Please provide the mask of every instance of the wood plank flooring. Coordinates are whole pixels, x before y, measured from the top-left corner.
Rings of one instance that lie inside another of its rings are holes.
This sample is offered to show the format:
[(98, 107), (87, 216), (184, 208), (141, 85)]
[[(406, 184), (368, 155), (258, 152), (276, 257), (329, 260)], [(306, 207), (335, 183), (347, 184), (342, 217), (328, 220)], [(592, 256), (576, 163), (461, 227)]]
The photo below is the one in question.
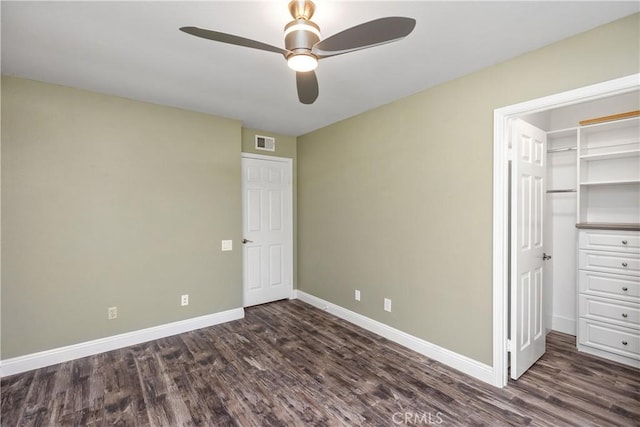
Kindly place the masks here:
[(549, 334), (546, 355), (517, 382), (512, 381), (505, 389), (494, 388), (294, 299), (248, 308), (244, 319), (4, 378), (0, 385), (2, 426), (366, 426), (423, 425), (462, 426), (476, 425), (595, 426), (640, 426), (640, 371), (576, 352), (574, 337), (556, 333)]

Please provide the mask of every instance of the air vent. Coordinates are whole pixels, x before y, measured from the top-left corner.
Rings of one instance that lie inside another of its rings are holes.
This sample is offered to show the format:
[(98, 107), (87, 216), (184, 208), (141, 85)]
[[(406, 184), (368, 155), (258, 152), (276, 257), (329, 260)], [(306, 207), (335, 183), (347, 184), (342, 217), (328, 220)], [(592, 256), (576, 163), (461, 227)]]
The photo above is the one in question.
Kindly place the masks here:
[(271, 152), (275, 151), (275, 139), (276, 138), (257, 135), (255, 137), (255, 148), (258, 150), (273, 151)]

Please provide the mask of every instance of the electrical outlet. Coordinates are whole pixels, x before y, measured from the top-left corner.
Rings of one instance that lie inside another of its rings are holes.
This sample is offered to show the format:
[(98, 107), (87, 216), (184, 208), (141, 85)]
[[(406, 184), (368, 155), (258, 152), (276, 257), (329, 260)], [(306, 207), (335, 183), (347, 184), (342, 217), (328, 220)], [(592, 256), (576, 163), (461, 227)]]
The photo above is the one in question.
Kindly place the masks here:
[(112, 320), (117, 318), (117, 307), (113, 306), (115, 307), (109, 307), (108, 310), (108, 320)]
[(391, 312), (391, 308), (392, 304), (391, 300), (387, 298), (384, 298), (384, 310), (388, 312)]
[(361, 299), (361, 294), (359, 290), (355, 290), (355, 299), (356, 301), (360, 301)]
[(189, 295), (187, 294), (185, 294), (181, 296), (181, 306), (188, 306), (189, 304)]

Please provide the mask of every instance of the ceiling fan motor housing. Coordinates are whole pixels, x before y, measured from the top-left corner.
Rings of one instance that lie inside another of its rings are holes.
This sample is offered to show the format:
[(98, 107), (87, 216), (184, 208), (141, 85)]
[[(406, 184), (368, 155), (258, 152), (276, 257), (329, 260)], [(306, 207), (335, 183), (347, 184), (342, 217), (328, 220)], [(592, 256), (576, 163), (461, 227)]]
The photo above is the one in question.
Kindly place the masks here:
[(311, 21), (304, 19), (297, 19), (290, 22), (285, 26), (285, 48), (295, 54), (307, 54), (311, 55), (311, 49), (320, 39), (320, 29), (318, 25)]

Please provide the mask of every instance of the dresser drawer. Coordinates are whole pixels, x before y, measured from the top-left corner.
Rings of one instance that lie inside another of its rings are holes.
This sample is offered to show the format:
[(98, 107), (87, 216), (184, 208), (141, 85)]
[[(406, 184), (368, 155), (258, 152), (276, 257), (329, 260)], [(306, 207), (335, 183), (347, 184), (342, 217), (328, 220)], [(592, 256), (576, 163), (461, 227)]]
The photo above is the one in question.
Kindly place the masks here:
[(581, 293), (603, 297), (620, 299), (640, 303), (640, 279), (633, 277), (606, 273), (592, 272), (594, 271), (579, 270), (579, 292)]
[(630, 231), (588, 230), (580, 230), (579, 235), (579, 248), (584, 249), (610, 251), (636, 253), (640, 253), (640, 232)]
[(640, 360), (640, 335), (637, 330), (614, 326), (582, 318), (579, 321), (579, 343), (583, 345), (592, 347), (631, 358), (636, 360)]
[(636, 304), (629, 302), (607, 299), (584, 295), (579, 295), (579, 316), (594, 320), (598, 320), (636, 329), (640, 328), (640, 304)]
[(585, 250), (579, 250), (579, 268), (582, 269), (621, 274), (640, 276), (640, 256), (629, 253), (621, 253), (605, 252)]

